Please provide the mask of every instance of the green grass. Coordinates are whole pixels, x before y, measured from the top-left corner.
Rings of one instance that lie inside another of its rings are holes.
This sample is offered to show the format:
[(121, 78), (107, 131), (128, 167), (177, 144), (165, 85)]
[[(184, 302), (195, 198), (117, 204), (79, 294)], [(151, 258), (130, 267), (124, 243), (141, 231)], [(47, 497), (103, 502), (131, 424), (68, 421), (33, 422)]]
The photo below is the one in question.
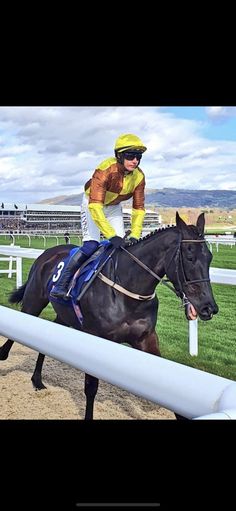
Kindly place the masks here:
[[(199, 353), (197, 357), (190, 356), (188, 352), (188, 323), (185, 319), (185, 315), (183, 310), (179, 308), (179, 300), (163, 286), (157, 286), (157, 293), (160, 303), (157, 326), (162, 356), (171, 360), (231, 379), (236, 380), (236, 352), (235, 348), (236, 334), (236, 321), (235, 317), (236, 305), (236, 291), (235, 286), (226, 285), (212, 284), (212, 287), (215, 299), (219, 307), (219, 313), (209, 322), (198, 321), (198, 339)], [(218, 254), (213, 246), (213, 258), (211, 266), (221, 268), (236, 269), (236, 247), (233, 247), (220, 245)]]
[[(46, 243), (44, 248), (44, 242), (43, 237), (39, 236), (31, 236), (31, 244), (29, 247), (29, 238), (26, 236), (19, 236), (15, 235), (15, 245), (20, 246), (23, 248), (35, 248), (44, 249), (49, 248), (56, 245), (57, 241), (55, 237), (46, 237)], [(7, 235), (5, 236), (0, 236), (0, 245), (8, 245), (8, 246), (12, 243), (12, 239)], [(75, 244), (81, 244), (81, 238), (77, 236), (70, 236), (70, 243)], [(65, 244), (65, 240), (63, 234), (58, 237), (58, 244)]]
[(160, 302), (160, 306), (158, 315), (157, 330), (159, 336), (161, 352), (163, 357), (171, 360), (232, 379), (235, 379), (236, 371), (236, 362), (235, 339), (236, 330), (235, 323), (235, 313), (232, 312), (236, 310), (235, 286), (213, 284), (212, 286), (215, 299), (219, 307), (219, 313), (209, 322), (198, 321), (198, 337), (199, 353), (197, 357), (190, 356), (188, 350), (188, 322), (186, 321), (184, 311), (180, 309), (178, 299), (171, 295), (169, 291), (163, 286), (158, 286), (157, 292)]
[(218, 268), (232, 269), (236, 269), (236, 246), (233, 246), (232, 248), (228, 245), (219, 244), (218, 253), (216, 249), (216, 245), (212, 244), (212, 252), (213, 258), (211, 264), (211, 266)]
[[(157, 328), (162, 356), (168, 359), (234, 380), (236, 373), (236, 322), (235, 318), (236, 304), (236, 291), (235, 286), (212, 284), (215, 299), (219, 307), (219, 313), (209, 322), (198, 321), (199, 356), (195, 357), (189, 356), (188, 338), (188, 327), (183, 308), (180, 307), (180, 301), (165, 286), (159, 285), (156, 290), (160, 303), (158, 317)], [(236, 269), (236, 247), (219, 245), (219, 253), (214, 246), (212, 266), (217, 267)], [(0, 304), (19, 310), (19, 306), (10, 305), (8, 301), (9, 294), (15, 287), (15, 278), (9, 279), (6, 274), (0, 274)], [(27, 281), (27, 275), (34, 260), (23, 259), (23, 282)], [(53, 320), (56, 314), (50, 304), (44, 310), (41, 315), (44, 319)], [(34, 248), (43, 248), (43, 240), (35, 238), (30, 245)], [(28, 239), (21, 239), (15, 243), (28, 248)], [(47, 242), (46, 248), (55, 245), (55, 238), (50, 238)], [(71, 243), (78, 244), (78, 237), (71, 238)], [(0, 262), (0, 268), (8, 267), (7, 263)], [(62, 237), (60, 243), (64, 242)], [(0, 243), (4, 244), (2, 238)], [(9, 244), (8, 239), (5, 244)]]
[(235, 231), (235, 228), (233, 227), (229, 227), (231, 228), (205, 228), (205, 233), (206, 235), (215, 234), (225, 234), (226, 231), (231, 233), (232, 235)]

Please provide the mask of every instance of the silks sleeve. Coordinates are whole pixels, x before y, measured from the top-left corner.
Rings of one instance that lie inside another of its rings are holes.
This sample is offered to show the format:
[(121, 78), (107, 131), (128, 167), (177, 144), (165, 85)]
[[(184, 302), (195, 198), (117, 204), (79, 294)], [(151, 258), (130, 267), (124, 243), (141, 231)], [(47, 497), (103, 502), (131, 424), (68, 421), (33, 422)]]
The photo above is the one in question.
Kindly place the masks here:
[(99, 169), (96, 169), (93, 175), (90, 186), (89, 205), (88, 205), (91, 216), (93, 220), (106, 239), (116, 235), (115, 231), (105, 216), (103, 209), (107, 185), (108, 176), (107, 172)]
[(103, 204), (99, 203), (89, 203), (89, 209), (91, 216), (93, 220), (104, 236), (104, 237), (108, 239), (116, 235), (116, 233), (112, 226), (110, 224), (105, 216), (103, 209)]
[(141, 209), (134, 209), (133, 207), (132, 211), (131, 224), (131, 232), (130, 237), (139, 238), (140, 238), (142, 230), (144, 215), (145, 217), (145, 210)]
[(145, 216), (144, 201), (144, 197), (145, 179), (143, 175), (143, 178), (139, 184), (136, 187), (133, 193), (133, 205), (131, 221), (131, 232), (130, 236), (135, 238), (139, 238), (141, 235), (144, 217)]

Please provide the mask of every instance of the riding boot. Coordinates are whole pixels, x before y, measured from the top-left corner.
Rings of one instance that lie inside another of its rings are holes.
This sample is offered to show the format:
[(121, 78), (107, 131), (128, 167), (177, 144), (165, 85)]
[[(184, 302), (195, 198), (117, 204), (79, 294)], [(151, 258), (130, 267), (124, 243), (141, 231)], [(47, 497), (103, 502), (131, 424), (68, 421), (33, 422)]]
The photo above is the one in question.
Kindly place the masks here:
[(85, 262), (88, 257), (86, 253), (85, 255), (81, 250), (78, 250), (69, 260), (65, 269), (58, 281), (51, 291), (50, 295), (53, 297), (67, 300), (71, 297), (68, 293), (68, 288), (73, 275), (78, 268)]

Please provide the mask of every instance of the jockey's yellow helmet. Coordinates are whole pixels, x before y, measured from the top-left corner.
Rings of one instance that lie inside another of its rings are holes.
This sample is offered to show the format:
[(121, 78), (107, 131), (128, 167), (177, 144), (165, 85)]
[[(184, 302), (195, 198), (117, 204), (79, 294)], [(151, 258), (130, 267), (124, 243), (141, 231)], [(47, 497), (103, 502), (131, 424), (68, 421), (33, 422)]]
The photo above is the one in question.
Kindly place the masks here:
[(121, 134), (117, 139), (115, 143), (115, 147), (114, 149), (116, 153), (131, 151), (137, 151), (142, 153), (146, 151), (147, 149), (140, 138), (138, 136), (131, 134)]

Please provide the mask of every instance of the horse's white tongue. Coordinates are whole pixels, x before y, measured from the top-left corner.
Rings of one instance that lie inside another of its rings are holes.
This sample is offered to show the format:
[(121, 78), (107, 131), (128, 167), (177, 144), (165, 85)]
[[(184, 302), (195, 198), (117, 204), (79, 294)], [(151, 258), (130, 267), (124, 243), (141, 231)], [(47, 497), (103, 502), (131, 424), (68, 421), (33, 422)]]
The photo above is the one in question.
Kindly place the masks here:
[(192, 320), (195, 320), (196, 319), (198, 315), (196, 310), (192, 304), (190, 303), (188, 306), (188, 318)]

